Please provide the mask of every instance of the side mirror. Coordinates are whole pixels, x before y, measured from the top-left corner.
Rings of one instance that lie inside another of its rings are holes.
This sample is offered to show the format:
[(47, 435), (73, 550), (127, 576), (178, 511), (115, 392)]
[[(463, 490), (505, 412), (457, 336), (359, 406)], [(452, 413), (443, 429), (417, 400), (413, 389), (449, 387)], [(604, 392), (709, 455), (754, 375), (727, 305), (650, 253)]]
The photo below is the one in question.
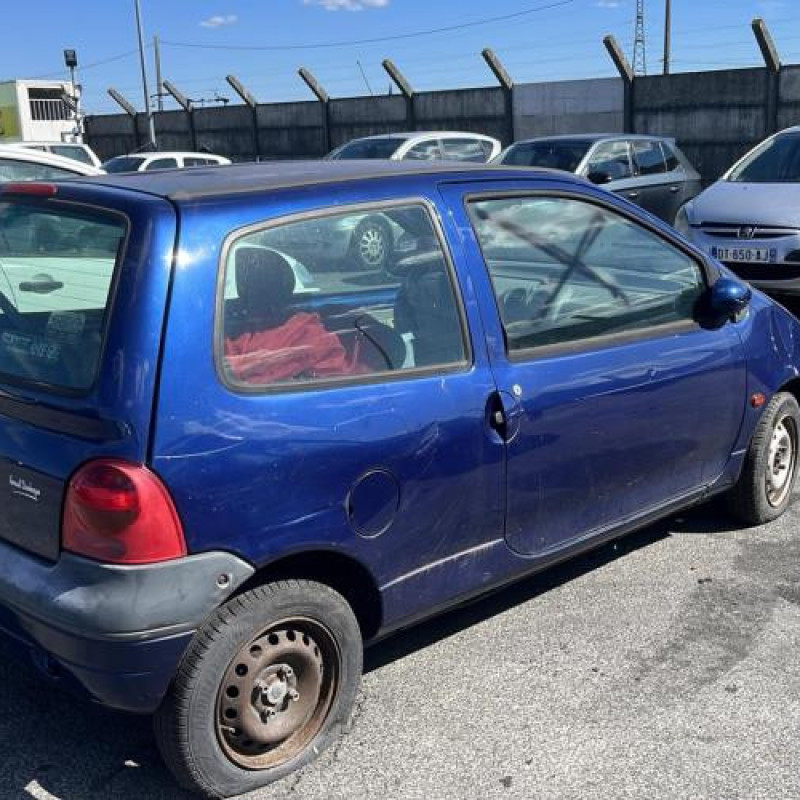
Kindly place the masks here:
[(732, 317), (737, 315), (746, 309), (752, 298), (752, 292), (749, 286), (731, 278), (721, 276), (711, 288), (710, 306), (713, 312), (721, 316)]
[(610, 173), (600, 170), (595, 171), (590, 171), (587, 175), (587, 179), (594, 184), (601, 185), (609, 183), (612, 179)]

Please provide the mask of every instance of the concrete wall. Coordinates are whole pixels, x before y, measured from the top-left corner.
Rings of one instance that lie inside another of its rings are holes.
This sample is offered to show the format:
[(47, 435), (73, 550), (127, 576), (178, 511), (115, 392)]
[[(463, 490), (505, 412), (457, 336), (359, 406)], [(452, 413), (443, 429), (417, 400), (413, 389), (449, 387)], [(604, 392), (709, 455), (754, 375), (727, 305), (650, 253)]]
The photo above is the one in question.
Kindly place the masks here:
[(624, 91), (622, 79), (617, 78), (562, 81), (561, 82), (521, 84), (514, 87), (514, 118), (515, 138), (520, 139), (565, 133), (622, 132), (624, 127)]
[[(238, 160), (322, 157), (331, 148), (357, 137), (411, 129), (464, 130), (489, 134), (508, 144), (512, 136), (517, 139), (562, 133), (623, 132), (627, 111), (633, 132), (674, 137), (707, 181), (713, 180), (748, 149), (776, 129), (800, 123), (800, 66), (787, 66), (776, 77), (759, 68), (640, 77), (634, 81), (627, 110), (623, 82), (616, 78), (520, 84), (510, 94), (498, 87), (417, 93), (411, 104), (401, 95), (334, 99), (326, 106), (316, 101), (263, 104), (255, 112), (243, 105), (199, 109), (194, 112), (194, 132), (185, 111), (169, 111), (155, 115), (159, 149), (191, 149), (203, 147)], [(87, 139), (102, 158), (129, 152), (147, 140), (145, 118), (139, 114), (137, 139), (132, 120), (125, 115), (108, 115), (87, 118)]]

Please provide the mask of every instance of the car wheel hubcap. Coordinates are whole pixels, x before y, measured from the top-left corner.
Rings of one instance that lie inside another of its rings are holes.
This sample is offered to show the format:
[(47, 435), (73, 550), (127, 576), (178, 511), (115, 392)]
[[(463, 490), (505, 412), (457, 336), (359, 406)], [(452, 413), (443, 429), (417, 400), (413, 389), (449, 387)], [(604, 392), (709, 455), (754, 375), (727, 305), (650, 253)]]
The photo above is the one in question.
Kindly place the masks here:
[(766, 485), (768, 502), (774, 507), (780, 506), (785, 500), (792, 487), (795, 470), (797, 433), (796, 427), (793, 419), (789, 417), (783, 417), (777, 423), (773, 431), (769, 446), (766, 473)]
[(338, 652), (332, 636), (323, 626), (310, 620), (293, 620), (272, 626), (242, 647), (229, 665), (218, 693), (216, 715), (217, 735), (225, 753), (235, 764), (248, 769), (265, 769), (277, 766), (298, 755), (318, 733), (326, 718), (338, 686)]
[(385, 255), (385, 243), (382, 231), (376, 228), (369, 228), (363, 231), (359, 240), (359, 254), (363, 262), (371, 266), (378, 266), (384, 261)]

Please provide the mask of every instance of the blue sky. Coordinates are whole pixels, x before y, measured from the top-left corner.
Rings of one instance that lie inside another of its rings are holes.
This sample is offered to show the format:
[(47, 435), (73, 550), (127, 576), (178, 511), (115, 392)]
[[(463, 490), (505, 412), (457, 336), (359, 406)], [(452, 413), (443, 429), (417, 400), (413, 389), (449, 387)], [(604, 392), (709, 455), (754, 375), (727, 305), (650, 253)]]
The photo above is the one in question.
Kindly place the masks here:
[[(482, 47), (493, 47), (517, 82), (614, 75), (601, 44), (602, 34), (614, 33), (630, 57), (636, 0), (408, 0), (141, 0), (146, 37), (161, 36), (163, 73), (188, 96), (199, 101), (232, 94), (223, 77), (232, 71), (261, 102), (311, 98), (295, 72), (301, 64), (311, 69), (333, 97), (387, 92), (389, 82), (380, 65), (382, 58), (392, 57), (417, 90), (493, 84), (493, 78), (479, 56)], [(142, 104), (132, 0), (41, 0), (4, 4), (0, 78), (63, 76), (62, 51), (67, 46), (78, 50), (86, 111), (94, 113), (119, 110), (106, 94), (107, 86), (117, 87), (140, 109)], [(763, 16), (770, 26), (784, 61), (800, 62), (800, 0), (673, 0), (674, 71), (760, 64), (760, 58), (748, 25), (753, 16)], [(663, 0), (645, 0), (649, 72), (659, 72), (663, 23)], [(517, 17), (428, 35), (422, 32), (512, 14)], [(395, 40), (337, 46), (318, 46), (393, 36)], [(152, 52), (148, 50), (148, 68), (152, 69)]]

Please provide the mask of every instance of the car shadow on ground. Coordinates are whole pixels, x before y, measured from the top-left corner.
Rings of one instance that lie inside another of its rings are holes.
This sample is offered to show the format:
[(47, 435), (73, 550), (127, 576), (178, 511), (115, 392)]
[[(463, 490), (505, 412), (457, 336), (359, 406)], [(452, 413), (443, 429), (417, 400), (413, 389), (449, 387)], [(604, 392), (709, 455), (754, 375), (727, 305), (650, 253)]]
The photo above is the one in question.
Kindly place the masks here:
[[(180, 798), (192, 796), (179, 790), (161, 761), (152, 737), (149, 719), (121, 714), (81, 701), (44, 682), (30, 662), (5, 643), (0, 643), (0, 741), (3, 747), (3, 768), (0, 772), (0, 797), (77, 799), (90, 797), (155, 798)], [(397, 634), (367, 650), (365, 670), (375, 670), (513, 608), (596, 569), (668, 537), (673, 533), (717, 534), (730, 529), (730, 519), (713, 506), (705, 506), (678, 517), (674, 517), (523, 580), (472, 603)]]

